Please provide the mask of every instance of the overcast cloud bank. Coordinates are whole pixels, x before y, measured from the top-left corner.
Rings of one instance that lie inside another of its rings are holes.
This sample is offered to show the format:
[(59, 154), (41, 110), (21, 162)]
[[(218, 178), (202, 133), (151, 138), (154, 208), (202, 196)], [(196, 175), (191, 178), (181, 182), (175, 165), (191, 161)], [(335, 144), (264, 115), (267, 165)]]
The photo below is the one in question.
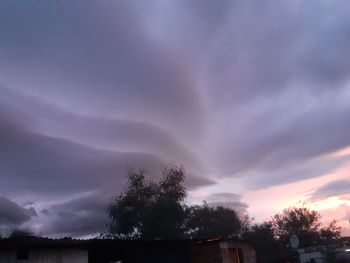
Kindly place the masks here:
[[(161, 164), (169, 162), (184, 166), (188, 172), (187, 187), (191, 189), (212, 185), (227, 177), (238, 178), (245, 190), (262, 189), (324, 175), (349, 162), (347, 157), (321, 158), (350, 145), (350, 90), (349, 86), (350, 54), (350, 4), (345, 1), (262, 1), (256, 0), (214, 1), (151, 1), (146, 4), (134, 1), (16, 2), (6, 0), (0, 2), (0, 84), (0, 189), (4, 218), (1, 224), (7, 224), (9, 218), (18, 218), (18, 224), (29, 221), (35, 216), (13, 202), (33, 201), (36, 206), (46, 210), (35, 217), (35, 222), (45, 233), (83, 235), (88, 234), (88, 228), (98, 232), (105, 220), (103, 205), (123, 188), (128, 168), (147, 169), (149, 176), (158, 177)], [(343, 194), (347, 189), (345, 184), (334, 181), (312, 193), (315, 200)], [(74, 228), (81, 219), (93, 214), (92, 221)], [(244, 210), (248, 204), (240, 203), (240, 198), (233, 200)], [(227, 197), (221, 196), (212, 202), (226, 202)], [(71, 219), (63, 223), (59, 217)], [(233, 184), (231, 194), (237, 192)]]

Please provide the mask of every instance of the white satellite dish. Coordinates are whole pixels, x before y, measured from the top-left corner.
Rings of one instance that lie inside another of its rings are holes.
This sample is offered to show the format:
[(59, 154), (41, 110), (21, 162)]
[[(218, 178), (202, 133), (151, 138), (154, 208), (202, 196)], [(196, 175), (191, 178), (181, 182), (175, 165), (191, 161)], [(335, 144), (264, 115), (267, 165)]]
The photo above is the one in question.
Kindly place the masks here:
[(295, 249), (298, 248), (299, 244), (299, 239), (297, 235), (293, 234), (294, 235), (291, 235), (290, 239), (290, 243), (291, 247)]

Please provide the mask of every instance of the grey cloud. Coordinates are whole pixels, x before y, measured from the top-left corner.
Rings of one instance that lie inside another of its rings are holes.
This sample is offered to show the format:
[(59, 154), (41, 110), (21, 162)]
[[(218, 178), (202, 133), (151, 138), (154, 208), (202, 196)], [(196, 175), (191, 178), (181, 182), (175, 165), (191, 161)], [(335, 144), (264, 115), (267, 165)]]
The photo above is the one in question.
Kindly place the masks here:
[[(347, 85), (350, 67), (347, 49), (350, 41), (347, 32), (350, 23), (348, 11), (337, 4), (326, 4), (320, 1), (309, 2), (301, 1), (286, 2), (264, 1), (223, 1), (218, 3), (189, 1), (171, 5), (165, 10), (178, 11), (174, 17), (181, 15), (184, 19), (165, 19), (171, 26), (175, 24), (179, 38), (176, 43), (182, 48), (182, 44), (199, 56), (200, 65), (194, 71), (201, 81), (201, 94), (211, 110), (208, 118), (211, 122), (209, 132), (205, 133), (204, 140), (211, 147), (205, 148), (202, 154), (214, 171), (234, 176), (249, 169), (263, 169), (262, 173), (294, 163), (298, 163), (348, 146), (350, 142), (346, 132), (349, 128), (350, 109), (345, 100), (350, 97)], [(164, 31), (166, 36), (173, 40), (172, 36)], [(185, 35), (189, 40), (180, 40)], [(200, 36), (207, 35), (206, 41)], [(317, 167), (313, 173), (317, 176)], [(164, 29), (169, 25), (164, 22)]]
[(105, 227), (108, 221), (106, 210), (108, 204), (110, 200), (104, 193), (97, 193), (78, 198), (76, 198), (66, 202), (53, 205), (46, 209), (45, 214), (49, 216), (43, 225), (39, 230), (49, 235), (58, 236), (64, 236), (71, 235), (76, 237), (100, 233), (106, 231)]
[[(187, 48), (191, 46), (190, 50), (198, 55), (205, 55), (200, 53), (210, 49), (211, 42), (212, 42), (224, 32), (230, 22), (230, 19), (234, 12), (237, 2), (237, 1), (224, 0), (218, 3), (208, 0), (202, 1), (178, 1), (166, 11), (168, 11), (167, 15), (172, 18), (171, 21), (176, 24), (177, 30), (175, 33), (179, 38), (186, 36), (191, 41), (180, 39), (176, 43), (181, 45), (183, 41), (188, 45)], [(175, 9), (177, 10), (177, 14), (182, 16), (181, 21), (178, 21), (177, 16), (170, 11)], [(174, 40), (170, 34), (169, 37), (173, 40)], [(195, 42), (191, 45), (190, 41)]]
[[(308, 99), (290, 96), (274, 103), (274, 99), (269, 99), (263, 109), (258, 113), (249, 110), (237, 112), (234, 119), (226, 124), (226, 130), (233, 132), (222, 136), (216, 144), (221, 146), (214, 148), (214, 157), (217, 161), (216, 167), (228, 175), (234, 174), (245, 173), (250, 170), (260, 170), (263, 175), (278, 169), (285, 168), (295, 165), (295, 170), (304, 165), (303, 163), (318, 157), (349, 146), (350, 142), (346, 132), (349, 128), (350, 108), (342, 102), (342, 97), (349, 92), (342, 90), (342, 92), (329, 94), (325, 96), (318, 96)], [(284, 101), (292, 103), (294, 109), (279, 103)], [(314, 173), (325, 165), (314, 165)], [(294, 107), (294, 103), (300, 103), (299, 107)], [(283, 176), (279, 177), (283, 180)]]
[[(195, 81), (184, 63), (171, 56), (171, 51), (152, 41), (140, 20), (141, 14), (130, 8), (126, 1), (98, 4), (92, 1), (67, 4), (37, 2), (20, 5), (9, 2), (3, 3), (2, 11), (4, 23), (0, 33), (9, 43), (0, 49), (21, 76), (22, 85), (15, 85), (17, 89), (43, 97), (51, 102), (79, 111), (91, 113), (95, 115), (126, 116), (137, 120), (162, 121), (162, 123), (184, 134), (196, 135), (200, 131), (202, 112)], [(3, 74), (2, 78), (8, 80), (8, 74)], [(4, 25), (11, 26), (11, 30)], [(29, 87), (23, 83), (30, 83)], [(18, 11), (21, 15), (15, 15)], [(30, 63), (30, 71), (27, 70)]]
[(149, 168), (154, 168), (161, 163), (161, 160), (154, 156), (148, 154), (138, 153), (121, 153), (94, 149), (72, 142), (65, 140), (27, 132), (20, 130), (7, 132), (2, 128), (0, 142), (1, 146), (0, 155), (0, 175), (2, 183), (0, 187), (2, 192), (11, 191), (15, 186), (17, 193), (37, 191), (42, 194), (57, 193), (61, 193), (87, 189), (93, 190), (97, 187), (109, 186), (113, 185), (117, 188), (125, 176), (125, 172), (128, 167)]
[(25, 208), (12, 201), (5, 197), (0, 197), (0, 226), (4, 227), (15, 226), (19, 226), (29, 221), (33, 217), (37, 216), (36, 211), (32, 208)]
[(350, 156), (345, 156), (343, 157), (339, 157), (326, 159), (318, 158), (312, 160), (301, 162), (294, 163), (287, 165), (282, 165), (278, 167), (271, 169), (265, 169), (261, 170), (257, 169), (252, 169), (242, 174), (242, 181), (248, 188), (253, 189), (258, 189), (267, 188), (273, 186), (291, 183), (321, 176), (334, 172), (338, 167), (348, 163)]
[[(214, 154), (219, 159), (216, 167), (231, 175), (252, 168), (265, 168), (269, 169), (283, 166), (290, 162), (297, 162), (337, 150), (350, 144), (349, 138), (345, 131), (349, 128), (350, 108), (339, 103), (340, 98), (350, 92), (346, 84), (349, 80), (350, 60), (345, 57), (349, 54), (346, 50), (350, 39), (344, 31), (350, 21), (344, 10), (335, 4), (326, 9), (321, 2), (301, 3), (296, 9), (292, 3), (278, 3), (268, 1), (263, 4), (256, 1), (238, 1), (239, 5), (231, 19), (237, 23), (228, 26), (208, 56), (209, 60), (204, 82), (209, 94), (208, 98), (214, 107), (223, 107), (214, 117), (221, 116), (220, 130), (226, 130), (217, 144), (218, 148)], [(283, 22), (275, 17), (284, 17)], [(322, 12), (325, 16), (317, 15)]]
[(157, 155), (169, 161), (175, 161), (184, 166), (189, 170), (198, 173), (203, 171), (203, 167), (197, 157), (178, 141), (174, 135), (166, 130), (150, 123), (123, 119), (107, 118), (81, 115), (77, 115), (72, 113), (45, 103), (34, 97), (24, 95), (6, 88), (0, 88), (0, 102), (3, 101), (11, 105), (12, 111), (16, 111), (23, 114), (21, 121), (23, 124), (25, 117), (32, 121), (26, 125), (26, 129), (37, 131), (44, 134), (85, 144), (93, 147), (121, 151), (141, 151)]
[(45, 209), (47, 208), (43, 209), (40, 211), (40, 212), (45, 215), (50, 215), (50, 213), (49, 209)]
[[(280, 93), (294, 85), (308, 84), (304, 88), (319, 92), (326, 89), (339, 87), (348, 81), (348, 73), (350, 68), (347, 50), (350, 40), (346, 32), (349, 27), (348, 11), (337, 5), (327, 7), (320, 1), (315, 1), (311, 3), (300, 3), (266, 1), (262, 3), (258, 1), (237, 1), (226, 27), (222, 32), (220, 37), (216, 38), (211, 51), (208, 56), (209, 61), (206, 76), (208, 91), (213, 97), (219, 99), (221, 103), (243, 102), (248, 103), (257, 97), (269, 97)], [(221, 88), (212, 90), (213, 86)], [(275, 19), (283, 16), (283, 20)]]
[(242, 196), (237, 194), (231, 193), (217, 193), (206, 196), (205, 200), (208, 204), (210, 206), (215, 207), (220, 206), (227, 207), (233, 209), (242, 215), (247, 214), (247, 209), (249, 206), (245, 203), (241, 201)]
[[(188, 188), (189, 189), (193, 189), (198, 188), (204, 186), (214, 185), (217, 183), (215, 179), (209, 178), (210, 177), (194, 174), (186, 170), (186, 174), (185, 183)], [(178, 165), (175, 163), (168, 163), (171, 165)]]
[[(6, 120), (5, 118), (0, 120), (0, 176), (2, 183), (0, 187), (1, 191), (10, 193), (15, 186), (17, 194), (25, 192), (29, 193), (34, 192), (39, 195), (46, 194), (59, 194), (80, 191), (96, 190), (101, 188), (113, 194), (118, 190), (125, 181), (127, 169), (131, 168), (140, 169), (145, 169), (149, 171), (149, 175), (157, 177), (162, 163), (166, 163), (167, 161), (153, 154), (145, 152), (130, 152), (114, 151), (89, 147), (70, 140), (58, 138), (37, 133), (33, 131), (27, 130), (26, 126), (16, 125), (16, 120)], [(213, 183), (212, 181), (194, 174), (187, 182), (189, 187), (197, 187), (200, 185)]]
[[(291, 163), (297, 163), (350, 145), (349, 137), (345, 133), (349, 129), (350, 109), (348, 105), (342, 105), (340, 101), (342, 96), (349, 97), (349, 90), (347, 86), (350, 67), (347, 49), (350, 39), (346, 31), (350, 22), (347, 15), (348, 11), (335, 4), (326, 7), (321, 1), (292, 3), (268, 1), (263, 3), (256, 1), (236, 1), (230, 21), (226, 23), (221, 35), (215, 38), (212, 49), (208, 54), (203, 84), (206, 88), (207, 98), (212, 107), (221, 109), (213, 113), (213, 117), (220, 119), (213, 125), (219, 127), (209, 135), (220, 136), (213, 144), (213, 159), (218, 161), (214, 167), (229, 175), (235, 174), (251, 169), (269, 170), (283, 167)], [(283, 16), (283, 20), (275, 18)]]
[[(6, 192), (38, 194), (46, 197), (53, 194), (80, 193), (102, 189), (109, 193), (119, 190), (125, 179), (125, 172), (128, 167), (147, 168), (150, 176), (156, 175), (161, 162), (172, 161), (185, 166), (189, 172), (187, 183), (191, 188), (214, 183), (204, 177), (208, 174), (216, 174), (218, 180), (224, 176), (238, 177), (244, 187), (254, 189), (316, 177), (332, 171), (344, 163), (348, 157), (323, 161), (319, 157), (350, 145), (350, 140), (347, 132), (350, 128), (350, 90), (348, 86), (350, 65), (349, 8), (344, 8), (345, 3), (335, 2), (294, 0), (285, 2), (250, 0), (218, 1), (153, 1), (143, 4), (132, 1), (97, 2), (93, 1), (59, 2), (32, 1), (20, 3), (5, 0), (0, 3), (0, 73), (1, 82), (6, 88), (0, 88), (0, 190)], [(232, 202), (244, 208), (239, 199), (232, 196), (217, 196), (212, 202)]]
[[(30, 87), (14, 85), (23, 92), (33, 93), (52, 103), (63, 105), (73, 111), (124, 117), (129, 123), (111, 124), (105, 119), (90, 125), (99, 124), (114, 132), (113, 124), (121, 131), (127, 125), (139, 127), (139, 120), (146, 122), (147, 129), (152, 130), (157, 127), (169, 134), (153, 148), (161, 149), (170, 137), (181, 137), (185, 145), (189, 142), (179, 130), (191, 130), (196, 137), (188, 144), (193, 148), (202, 143), (209, 145), (202, 151), (196, 150), (199, 158), (212, 151), (217, 163), (208, 166), (225, 174), (235, 174), (250, 167), (270, 169), (290, 161), (298, 161), (316, 156), (347, 146), (350, 142), (342, 131), (348, 129), (349, 108), (330, 108), (334, 105), (316, 105), (314, 109), (300, 113), (295, 106), (305, 93), (312, 99), (327, 100), (329, 88), (335, 86), (332, 95), (338, 95), (347, 79), (348, 59), (344, 58), (346, 44), (349, 40), (344, 32), (348, 23), (347, 12), (333, 4), (327, 11), (321, 3), (275, 3), (269, 0), (263, 4), (257, 1), (205, 2), (184, 2), (163, 6), (159, 12), (172, 11), (187, 18), (179, 22), (181, 29), (173, 34), (186, 35), (196, 44), (188, 46), (189, 53), (200, 48), (202, 66), (197, 68), (182, 56), (177, 57), (176, 47), (169, 48), (165, 45), (170, 32), (153, 40), (152, 28), (145, 26), (148, 18), (133, 4), (121, 1), (113, 10), (110, 5), (87, 2), (82, 9), (76, 2), (65, 12), (67, 4), (27, 4), (22, 6), (7, 4), (4, 13), (18, 33), (14, 35), (3, 29), (4, 36), (11, 44), (18, 38), (22, 39), (14, 49), (24, 52), (24, 60), (16, 60), (16, 51), (6, 56), (27, 69), (26, 60), (34, 63), (31, 69), (48, 72), (37, 83), (38, 73), (30, 71)], [(226, 107), (231, 111), (222, 122), (210, 125), (214, 131), (209, 139), (201, 137), (203, 131), (200, 119), (227, 114)], [(262, 99), (267, 101), (265, 116), (244, 115), (240, 116), (236, 113), (246, 104), (255, 109)], [(242, 118), (251, 120), (251, 124), (238, 132), (234, 122)], [(179, 20), (165, 19), (163, 29), (172, 28)], [(208, 103), (210, 115), (203, 115), (201, 97)], [(196, 46), (203, 40), (199, 34), (207, 34), (209, 44)], [(17, 20), (13, 20), (12, 15), (18, 8), (23, 16)], [(125, 140), (123, 136), (119, 141), (130, 146), (139, 140)], [(85, 142), (94, 140), (88, 127)], [(177, 154), (184, 160), (189, 159), (190, 154)], [(274, 106), (276, 101), (285, 104), (282, 109)], [(35, 24), (25, 23), (35, 15)], [(285, 17), (283, 21), (276, 22), (276, 15)], [(58, 39), (66, 44), (61, 47), (56, 46)], [(226, 129), (227, 123), (232, 123), (233, 128)], [(66, 22), (60, 23), (62, 13)], [(325, 13), (327, 19), (316, 14)], [(175, 42), (181, 46), (181, 37)], [(103, 146), (111, 142), (107, 138)], [(28, 78), (25, 72), (21, 79)], [(217, 136), (223, 139), (216, 143)], [(340, 125), (342, 129), (331, 128)], [(321, 128), (325, 133), (317, 133)], [(7, 52), (6, 44), (2, 49)], [(68, 129), (75, 129), (73, 124)]]
[(242, 196), (238, 194), (232, 193), (216, 193), (208, 196), (207, 199), (210, 201), (238, 201), (240, 200)]
[[(46, 209), (44, 213), (49, 216), (46, 222), (39, 231), (55, 236), (59, 236), (72, 235), (76, 237), (104, 232), (106, 229), (105, 227), (108, 221), (106, 210), (107, 206), (112, 199), (105, 195), (102, 191), (82, 197), (73, 199), (66, 202), (53, 205)], [(231, 208), (236, 210), (239, 214), (244, 215), (247, 211), (248, 205), (240, 201), (241, 197), (240, 195), (228, 193), (218, 193), (207, 197), (208, 205), (211, 206), (222, 206)]]
[[(17, 140), (12, 138), (3, 144), (0, 153), (1, 159), (0, 163), (2, 184), (1, 183), (1, 191), (11, 191), (15, 186), (18, 192), (36, 192), (39, 194), (60, 194), (85, 190), (94, 190), (97, 188), (109, 189), (109, 191), (118, 191), (125, 182), (127, 168), (145, 169), (148, 170), (150, 175), (158, 175), (160, 166), (164, 161), (153, 155), (145, 153), (127, 153), (93, 149), (79, 144), (60, 139), (37, 135), (29, 134), (25, 134)], [(193, 187), (203, 184), (209, 183), (211, 181), (194, 177), (191, 181)]]
[(310, 200), (314, 201), (318, 201), (324, 199), (334, 196), (340, 196), (345, 195), (350, 193), (350, 180), (335, 180), (328, 183), (327, 183), (322, 186), (314, 191), (314, 192), (310, 194)]

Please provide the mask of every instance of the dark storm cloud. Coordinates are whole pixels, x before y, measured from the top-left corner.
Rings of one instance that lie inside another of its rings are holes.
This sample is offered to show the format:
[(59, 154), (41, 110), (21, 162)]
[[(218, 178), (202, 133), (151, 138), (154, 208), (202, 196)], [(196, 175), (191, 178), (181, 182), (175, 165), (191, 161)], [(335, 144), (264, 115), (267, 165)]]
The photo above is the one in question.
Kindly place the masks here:
[[(184, 166), (188, 169), (199, 173), (203, 168), (196, 156), (180, 143), (173, 134), (151, 123), (122, 119), (97, 117), (82, 115), (77, 115), (50, 105), (36, 98), (27, 96), (0, 86), (0, 101), (11, 105), (12, 110), (21, 113), (31, 120), (31, 125), (27, 125), (29, 130), (38, 130), (42, 133), (49, 134), (53, 136), (63, 138), (95, 147), (100, 148), (106, 148), (112, 150), (137, 151), (152, 153), (168, 160), (173, 160)], [(22, 117), (22, 122), (26, 118)]]
[(0, 197), (0, 225), (1, 227), (8, 226), (19, 226), (26, 222), (28, 222), (32, 217), (36, 217), (37, 216), (36, 211), (32, 208), (25, 208), (20, 206), (16, 203), (10, 200), (5, 197)]
[(350, 180), (334, 180), (322, 186), (314, 191), (310, 196), (310, 200), (315, 201), (319, 201), (334, 196), (339, 196), (346, 195), (350, 193)]
[[(77, 237), (82, 237), (88, 235), (95, 235), (106, 231), (106, 224), (108, 223), (107, 206), (112, 201), (112, 197), (116, 196), (119, 191), (124, 188), (113, 187), (114, 192), (110, 191), (104, 192), (100, 191), (90, 194), (86, 194), (82, 197), (74, 198), (64, 202), (55, 204), (41, 210), (45, 220), (41, 227), (37, 231), (53, 236), (65, 236), (69, 235)], [(227, 207), (235, 208), (238, 212), (246, 212), (247, 205), (237, 200), (233, 202), (226, 202), (218, 204)], [(195, 184), (197, 184), (202, 181), (207, 182), (200, 178), (196, 180), (196, 177), (191, 176), (189, 180), (193, 180)]]
[[(217, 181), (224, 176), (241, 177), (240, 182), (247, 188), (262, 188), (319, 176), (334, 170), (347, 161), (347, 157), (325, 160), (320, 157), (350, 145), (350, 140), (347, 132), (350, 128), (350, 90), (348, 85), (350, 73), (350, 18), (349, 5), (342, 1), (268, 1), (250, 0), (218, 1), (151, 1), (146, 4), (134, 1), (65, 1), (53, 2), (37, 1), (17, 2), (6, 0), (0, 2), (0, 81), (3, 85), (0, 92), (0, 192), (14, 196), (28, 193), (50, 199), (50, 195), (80, 194), (90, 191), (101, 191), (114, 195), (124, 183), (127, 168), (147, 168), (150, 176), (157, 175), (161, 162), (172, 162), (184, 166), (188, 171), (187, 183), (190, 188), (214, 183), (206, 177), (212, 173)], [(90, 215), (98, 207), (92, 198), (80, 198), (50, 207), (44, 215), (51, 218), (50, 233), (75, 232), (66, 225), (61, 225), (53, 218), (71, 214), (74, 208), (92, 206), (72, 217), (71, 226), (86, 212)], [(214, 196), (212, 202), (229, 202), (243, 209), (247, 206), (234, 196)], [(85, 235), (89, 222), (76, 233)], [(96, 222), (103, 221), (96, 215)]]
[[(49, 201), (51, 197), (60, 197), (90, 191), (99, 191), (98, 194), (82, 198), (77, 198), (61, 204), (52, 205), (47, 209), (43, 209), (40, 216), (46, 223), (41, 223), (42, 227), (35, 230), (39, 233), (54, 235), (67, 235), (80, 236), (103, 231), (107, 218), (105, 209), (111, 197), (117, 194), (124, 186), (126, 182), (126, 174), (128, 168), (144, 169), (148, 171), (147, 176), (154, 178), (159, 178), (161, 165), (164, 161), (153, 155), (145, 153), (119, 152), (92, 148), (67, 140), (36, 134), (28, 131), (22, 126), (17, 126), (15, 121), (1, 119), (0, 124), (0, 176), (1, 180), (0, 191), (11, 195), (30, 196), (44, 198)], [(15, 210), (10, 206), (0, 202), (0, 217), (7, 222), (11, 222), (15, 225), (30, 220), (29, 209)], [(213, 183), (209, 180), (192, 174), (186, 180), (187, 187), (191, 188)], [(13, 189), (17, 190), (13, 194)]]
[(38, 230), (51, 235), (57, 235), (62, 236), (66, 235), (81, 236), (100, 233), (105, 231), (105, 229), (108, 219), (106, 211), (110, 198), (106, 197), (102, 192), (97, 193), (78, 198), (62, 203), (53, 205), (45, 210), (45, 215), (49, 216), (43, 227)]
[(15, 187), (17, 192), (26, 191), (37, 191), (40, 193), (59, 193), (89, 189), (94, 190), (97, 185), (101, 187), (111, 185), (118, 187), (125, 176), (125, 172), (128, 167), (138, 166), (140, 168), (154, 168), (162, 162), (156, 157), (149, 154), (137, 153), (121, 153), (95, 149), (84, 146), (67, 140), (55, 138), (28, 132), (18, 129), (9, 128), (1, 122), (1, 136), (0, 141), (1, 145), (0, 156), (0, 175), (2, 183), (0, 187), (2, 192), (11, 192)]
[[(235, 174), (253, 166), (267, 168), (320, 155), (348, 145), (349, 141), (342, 131), (348, 129), (349, 108), (322, 104), (330, 97), (342, 96), (349, 69), (346, 48), (350, 39), (344, 31), (349, 23), (347, 12), (335, 5), (326, 5), (322, 2), (308, 3), (284, 3), (248, 1), (225, 1), (221, 3), (203, 2), (180, 2), (176, 4), (161, 4), (158, 12), (144, 6), (146, 12), (155, 13), (154, 19), (162, 18), (161, 13), (171, 14), (160, 27), (162, 34), (154, 40), (150, 20), (136, 5), (122, 1), (117, 4), (98, 4), (91, 2), (69, 4), (50, 4), (38, 2), (21, 6), (9, 4), (4, 8), (4, 20), (9, 19), (16, 34), (3, 30), (4, 37), (11, 43), (18, 43), (10, 49), (4, 43), (5, 56), (20, 72), (22, 66), (27, 69), (26, 61), (33, 63), (30, 78), (24, 71), (22, 77), (31, 81), (30, 87), (16, 87), (73, 110), (146, 121), (149, 126), (157, 124), (180, 137), (183, 130), (199, 131), (202, 127), (198, 121), (203, 118), (200, 97), (207, 98), (213, 115), (225, 114), (219, 110), (223, 107), (231, 112), (223, 121), (214, 124), (214, 142), (208, 145), (214, 147), (213, 155), (217, 162), (209, 166), (226, 174)], [(167, 38), (176, 40), (179, 51), (187, 41), (180, 42), (185, 34), (194, 45), (187, 45), (187, 53), (202, 51), (197, 54), (204, 65), (198, 68), (187, 66), (199, 65), (178, 55), (176, 47), (167, 48)], [(301, 111), (296, 104), (320, 99), (321, 103)], [(238, 133), (236, 124), (241, 119), (252, 120), (246, 127), (238, 127)], [(253, 106), (250, 112), (241, 111), (243, 102)], [(41, 83), (36, 82), (38, 73), (49, 72), (41, 77)], [(220, 137), (223, 141), (215, 142), (222, 128), (226, 131)], [(19, 61), (17, 50), (26, 53)], [(259, 115), (257, 105), (262, 104), (266, 103)], [(13, 19), (14, 12), (20, 12), (20, 18)], [(204, 34), (208, 43), (201, 46)], [(164, 139), (154, 148), (161, 148)], [(173, 26), (179, 30), (164, 30)], [(33, 24), (26, 22), (35, 17)], [(185, 19), (178, 22), (177, 15)], [(130, 140), (120, 140), (129, 145)], [(225, 129), (225, 123), (233, 126)], [(275, 16), (284, 17), (282, 22)], [(341, 125), (342, 129), (331, 128)], [(181, 38), (171, 38), (172, 34)], [(56, 82), (62, 83), (58, 89)], [(65, 22), (60, 24), (63, 15)], [(331, 92), (329, 86), (336, 91)], [(89, 137), (85, 140), (95, 140)]]
[[(80, 190), (95, 190), (99, 188), (117, 187), (124, 182), (127, 169), (132, 168), (148, 170), (150, 176), (158, 176), (161, 164), (172, 160), (188, 162), (189, 172), (191, 167), (196, 171), (200, 171), (200, 166), (193, 155), (176, 141), (172, 136), (165, 131), (149, 124), (124, 120), (107, 119), (75, 115), (55, 108), (33, 99), (10, 92), (2, 87), (0, 98), (0, 157), (0, 176), (2, 183), (0, 187), (2, 191), (10, 191), (15, 185), (18, 192), (24, 190), (51, 193), (73, 192)], [(189, 187), (196, 187), (200, 185), (213, 183), (212, 181), (194, 174), (187, 181)], [(50, 136), (45, 135), (40, 132), (48, 132)]]
[[(57, 193), (60, 194), (67, 192), (94, 190), (101, 188), (117, 191), (125, 181), (127, 168), (131, 168), (148, 170), (150, 175), (154, 175), (159, 173), (159, 168), (164, 161), (156, 156), (151, 154), (134, 152), (119, 152), (92, 148), (68, 140), (51, 137), (33, 133), (11, 127), (0, 121), (0, 141), (1, 145), (0, 156), (0, 177), (2, 182), (0, 188), (2, 192), (11, 192), (15, 186), (17, 192), (35, 192), (49, 194)], [(204, 183), (210, 183), (210, 181), (199, 178), (192, 180), (192, 186)]]
[[(15, 87), (30, 93), (34, 93), (58, 104), (73, 103), (86, 112), (114, 116), (126, 116), (140, 120), (160, 120), (167, 125), (173, 125), (174, 129), (187, 133), (198, 132), (202, 113), (195, 82), (186, 66), (185, 62), (177, 61), (166, 48), (153, 42), (140, 20), (141, 14), (130, 9), (126, 1), (105, 3), (98, 4), (92, 1), (70, 3), (34, 2), (21, 5), (9, 2), (1, 8), (3, 25), (0, 35), (8, 41), (0, 49), (6, 52), (2, 55), (16, 70), (29, 86)], [(60, 83), (58, 88), (56, 82)]]

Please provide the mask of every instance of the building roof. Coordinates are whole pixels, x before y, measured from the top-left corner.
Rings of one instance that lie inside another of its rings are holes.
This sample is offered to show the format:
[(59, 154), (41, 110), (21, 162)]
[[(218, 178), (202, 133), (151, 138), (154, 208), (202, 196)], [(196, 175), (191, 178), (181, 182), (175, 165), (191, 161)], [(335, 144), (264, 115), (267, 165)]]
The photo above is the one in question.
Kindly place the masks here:
[(173, 246), (196, 245), (215, 243), (226, 241), (233, 241), (239, 243), (247, 243), (247, 242), (240, 240), (227, 239), (217, 238), (198, 240), (191, 240), (187, 239), (179, 240), (130, 240), (108, 239), (77, 239), (69, 238), (55, 239), (39, 237), (20, 237), (16, 238), (0, 238), (0, 250), (3, 249), (17, 248), (28, 249), (32, 248), (35, 249), (43, 248), (52, 249), (68, 248), (71, 249), (104, 249), (120, 247), (120, 248), (133, 246), (136, 247), (143, 246), (141, 247), (154, 246)]

